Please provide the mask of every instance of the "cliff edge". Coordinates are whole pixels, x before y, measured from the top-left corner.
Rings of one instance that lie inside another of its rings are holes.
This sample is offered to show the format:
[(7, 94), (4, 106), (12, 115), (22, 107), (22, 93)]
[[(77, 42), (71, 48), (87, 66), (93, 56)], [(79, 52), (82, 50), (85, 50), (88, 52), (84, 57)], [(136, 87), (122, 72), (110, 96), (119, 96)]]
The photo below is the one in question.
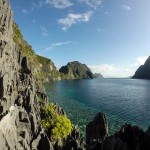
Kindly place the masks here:
[(22, 51), (23, 51), (22, 47), (14, 41), (14, 25), (13, 21), (11, 8), (8, 0), (0, 0), (0, 144), (1, 150), (7, 150), (5, 149), (16, 150), (21, 150), (28, 149), (26, 150), (37, 149), (53, 149), (50, 142), (41, 126), (41, 113), (40, 111), (41, 107), (40, 100), (41, 98), (46, 106), (48, 100), (46, 94), (45, 94), (42, 86), (37, 84), (37, 82), (33, 74), (32, 67), (26, 55), (24, 55)]
[(132, 78), (137, 79), (150, 79), (150, 56), (149, 56), (145, 63), (145, 64), (140, 66), (135, 73)]
[[(71, 150), (72, 148), (78, 150), (85, 150), (84, 145), (80, 136), (80, 133), (78, 129), (72, 126), (71, 134), (67, 134), (67, 138), (63, 138), (59, 140), (52, 140), (51, 134), (51, 128), (47, 133), (41, 121), (48, 121), (43, 116), (42, 111), (43, 109), (47, 110), (50, 105), (42, 84), (45, 82), (49, 82), (60, 79), (60, 74), (51, 60), (36, 54), (35, 53), (32, 48), (24, 39), (16, 23), (13, 22), (13, 17), (10, 5), (8, 0), (0, 0), (0, 145), (0, 149), (3, 150), (9, 149), (10, 150), (62, 150)], [(64, 119), (65, 121), (68, 120), (63, 111), (59, 106), (55, 105), (55, 114), (57, 120), (54, 122), (60, 127), (58, 128), (64, 130), (57, 123), (58, 117)], [(48, 116), (49, 124), (52, 124), (52, 118)], [(62, 124), (62, 120), (59, 120), (61, 122)]]

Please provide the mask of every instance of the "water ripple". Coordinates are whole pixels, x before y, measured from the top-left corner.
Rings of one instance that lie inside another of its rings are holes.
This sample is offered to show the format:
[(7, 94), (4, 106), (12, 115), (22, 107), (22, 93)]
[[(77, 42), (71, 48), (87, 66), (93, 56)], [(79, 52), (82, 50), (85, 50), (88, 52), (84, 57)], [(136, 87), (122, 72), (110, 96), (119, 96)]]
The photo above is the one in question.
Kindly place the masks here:
[(84, 136), (85, 136), (85, 130), (86, 124), (92, 120), (96, 113), (101, 111), (106, 113), (108, 118), (110, 134), (111, 134), (118, 130), (125, 123), (129, 123), (142, 126), (145, 130), (150, 124), (150, 91), (149, 93), (150, 85), (150, 80), (142, 80), (120, 79), (94, 79), (92, 80), (86, 80), (64, 81), (56, 82), (51, 85), (47, 84), (45, 85), (47, 94), (53, 102), (57, 102), (60, 106), (64, 108), (67, 114), (72, 121), (80, 127)]

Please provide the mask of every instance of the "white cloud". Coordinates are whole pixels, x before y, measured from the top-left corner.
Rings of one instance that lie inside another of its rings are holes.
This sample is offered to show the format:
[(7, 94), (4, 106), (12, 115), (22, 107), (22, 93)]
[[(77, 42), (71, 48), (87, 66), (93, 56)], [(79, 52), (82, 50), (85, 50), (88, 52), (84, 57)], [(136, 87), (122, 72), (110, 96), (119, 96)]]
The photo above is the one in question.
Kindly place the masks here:
[(56, 8), (63, 9), (69, 7), (73, 5), (74, 4), (69, 1), (71, 0), (46, 0), (45, 3), (46, 4), (51, 5)]
[(22, 13), (27, 14), (30, 12), (26, 9), (22, 9)]
[(104, 64), (100, 65), (93, 65), (89, 66), (93, 73), (100, 73), (105, 77), (122, 77), (120, 78), (132, 76), (134, 72), (132, 71), (134, 70), (124, 68), (122, 69), (112, 64)]
[(144, 64), (148, 57), (149, 56), (143, 56), (139, 57), (135, 59), (135, 63), (131, 65), (130, 64), (128, 68), (121, 68), (113, 64), (109, 64), (93, 65), (89, 65), (89, 67), (92, 71), (94, 73), (100, 73), (105, 77), (129, 77), (133, 75), (139, 66)]
[(123, 9), (128, 11), (131, 10), (131, 7), (127, 5), (123, 5), (122, 7)]
[(89, 6), (95, 9), (102, 3), (102, 0), (78, 0), (79, 2), (84, 3)]
[(149, 57), (147, 56), (143, 56), (136, 58), (136, 62), (132, 65), (136, 67), (143, 65), (147, 59)]
[(88, 12), (80, 14), (80, 13), (75, 14), (71, 13), (69, 14), (64, 18), (58, 20), (58, 23), (63, 26), (62, 29), (63, 30), (65, 31), (69, 28), (74, 24), (76, 24), (82, 22), (88, 22), (90, 19), (93, 13), (92, 11), (88, 11)]
[(41, 32), (42, 36), (48, 36), (48, 29), (45, 27), (44, 26), (40, 26), (41, 30), (42, 34)]
[(46, 48), (45, 51), (49, 51), (53, 49), (55, 47), (59, 47), (65, 45), (76, 44), (78, 42), (68, 41), (64, 41), (66, 42), (62, 42), (52, 43), (50, 47)]

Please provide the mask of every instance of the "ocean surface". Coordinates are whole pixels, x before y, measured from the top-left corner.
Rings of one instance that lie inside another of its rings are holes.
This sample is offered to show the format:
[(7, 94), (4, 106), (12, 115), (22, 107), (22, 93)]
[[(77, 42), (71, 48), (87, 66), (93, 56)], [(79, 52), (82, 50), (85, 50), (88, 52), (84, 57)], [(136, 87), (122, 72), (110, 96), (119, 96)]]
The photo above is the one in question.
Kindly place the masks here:
[(109, 129), (110, 134), (112, 134), (120, 129), (122, 125), (126, 123), (130, 123), (133, 125), (137, 125), (142, 127), (146, 130), (150, 125), (150, 80), (126, 79), (102, 79), (98, 79), (86, 80), (77, 80), (59, 81), (52, 84), (45, 84), (46, 91), (49, 97), (51, 102), (55, 102), (61, 106), (65, 110), (67, 115), (71, 120), (74, 124), (79, 126), (84, 137), (85, 137), (85, 132), (86, 126), (94, 117), (98, 112), (102, 112), (106, 113), (108, 119)]

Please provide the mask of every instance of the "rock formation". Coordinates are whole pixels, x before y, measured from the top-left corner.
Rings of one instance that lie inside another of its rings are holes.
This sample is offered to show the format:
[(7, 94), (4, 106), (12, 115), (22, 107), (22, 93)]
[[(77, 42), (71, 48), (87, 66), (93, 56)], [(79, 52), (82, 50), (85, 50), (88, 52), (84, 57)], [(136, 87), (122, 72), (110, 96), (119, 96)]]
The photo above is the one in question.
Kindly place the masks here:
[(86, 150), (86, 146), (80, 134), (80, 132), (79, 128), (75, 126), (73, 129), (72, 133), (64, 140), (61, 140), (57, 142), (54, 146), (54, 149), (57, 150)]
[(108, 126), (105, 114), (103, 113), (98, 113), (93, 120), (93, 121), (88, 124), (86, 128), (86, 142), (88, 146), (89, 144), (90, 148), (90, 149), (95, 147), (100, 148), (99, 146), (101, 146), (101, 142), (108, 136)]
[(86, 136), (86, 141), (88, 146), (87, 149), (90, 150), (149, 150), (150, 148), (150, 127), (145, 133), (140, 127), (136, 126), (131, 126), (133, 125), (127, 124), (123, 125), (121, 130), (113, 135), (112, 136), (108, 136), (108, 125), (107, 123), (105, 114), (101, 113), (98, 113), (92, 122), (91, 122), (87, 125)]
[(31, 69), (32, 67), (29, 62), (26, 56), (22, 52), (21, 48), (14, 42), (13, 37), (13, 25), (12, 12), (8, 0), (0, 0), (0, 145), (0, 149), (4, 150), (9, 149), (18, 150), (25, 149), (29, 150), (34, 149), (41, 149), (39, 148), (48, 149), (46, 148), (52, 149), (51, 144), (49, 140), (43, 130), (40, 123), (41, 120), (40, 115), (40, 108), (39, 95), (45, 104), (46, 106), (47, 101), (47, 97), (42, 90), (42, 86), (38, 86), (34, 77)]
[[(52, 142), (50, 141), (41, 125), (42, 116), (41, 113), (41, 108), (48, 105), (48, 100), (47, 96), (44, 91), (44, 87), (42, 85), (43, 82), (57, 80), (60, 74), (59, 73), (54, 65), (51, 60), (35, 54), (30, 45), (24, 40), (22, 35), (17, 25), (13, 21), (11, 8), (8, 0), (0, 0), (0, 150), (54, 150), (62, 149), (69, 150), (74, 149), (79, 150), (84, 150), (84, 145), (79, 134), (77, 129), (74, 129), (71, 134), (66, 138), (64, 143), (52, 145)], [(65, 113), (59, 106), (57, 109), (57, 113)]]
[(21, 53), (28, 59), (28, 63), (30, 64), (32, 72), (35, 78), (38, 83), (38, 84), (42, 84), (44, 82), (51, 82), (56, 80), (60, 80), (60, 75), (56, 68), (54, 64), (50, 59), (40, 56), (36, 54), (35, 53), (31, 46), (25, 41), (19, 29), (19, 28), (16, 23), (13, 22), (12, 26), (13, 28), (13, 40), (20, 49)]
[(62, 73), (63, 76), (63, 74), (66, 75), (61, 78), (68, 79), (90, 79), (94, 78), (94, 76), (90, 69), (84, 64), (79, 63), (78, 61), (73, 61), (75, 62), (71, 62), (67, 64), (67, 65), (60, 68), (59, 72)]
[(135, 73), (132, 78), (137, 79), (150, 79), (150, 56), (149, 56), (145, 63), (145, 64), (140, 66)]

